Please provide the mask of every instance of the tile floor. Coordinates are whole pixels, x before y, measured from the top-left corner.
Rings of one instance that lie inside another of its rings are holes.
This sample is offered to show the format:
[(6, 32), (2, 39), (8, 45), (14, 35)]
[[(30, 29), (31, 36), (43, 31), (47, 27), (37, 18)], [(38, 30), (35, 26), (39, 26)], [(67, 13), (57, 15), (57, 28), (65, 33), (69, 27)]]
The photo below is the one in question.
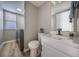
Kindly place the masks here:
[(17, 45), (16, 41), (12, 41), (7, 43), (6, 43), (1, 46), (3, 47), (0, 47), (0, 57), (28, 57), (29, 56), (29, 52), (25, 53), (23, 53), (19, 50), (18, 43)]

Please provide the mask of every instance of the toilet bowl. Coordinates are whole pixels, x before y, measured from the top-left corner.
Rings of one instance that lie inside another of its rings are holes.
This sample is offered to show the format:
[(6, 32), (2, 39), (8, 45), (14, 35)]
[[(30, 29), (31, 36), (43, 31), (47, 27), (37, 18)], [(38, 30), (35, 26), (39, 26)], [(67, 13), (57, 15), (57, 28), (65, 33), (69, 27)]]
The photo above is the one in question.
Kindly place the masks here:
[(38, 50), (40, 45), (39, 41), (35, 40), (30, 42), (29, 42), (28, 46), (30, 50), (30, 56), (32, 57), (36, 57), (38, 54)]

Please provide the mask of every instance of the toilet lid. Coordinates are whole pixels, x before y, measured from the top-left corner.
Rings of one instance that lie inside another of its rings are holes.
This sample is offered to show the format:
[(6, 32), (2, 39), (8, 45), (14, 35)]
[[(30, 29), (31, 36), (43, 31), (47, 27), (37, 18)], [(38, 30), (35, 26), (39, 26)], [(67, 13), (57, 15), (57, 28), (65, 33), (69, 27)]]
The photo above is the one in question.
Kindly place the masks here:
[(39, 41), (35, 40), (30, 42), (29, 41), (28, 47), (29, 45), (29, 48), (33, 49), (38, 48), (40, 44)]

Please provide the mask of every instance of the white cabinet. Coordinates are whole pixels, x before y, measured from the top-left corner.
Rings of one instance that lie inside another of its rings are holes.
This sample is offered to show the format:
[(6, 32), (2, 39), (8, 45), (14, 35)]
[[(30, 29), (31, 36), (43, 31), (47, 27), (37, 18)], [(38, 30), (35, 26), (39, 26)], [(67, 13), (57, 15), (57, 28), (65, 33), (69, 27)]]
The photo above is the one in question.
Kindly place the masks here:
[(63, 53), (57, 50), (51, 46), (51, 45), (44, 41), (42, 41), (42, 57), (67, 57), (69, 55), (66, 55)]

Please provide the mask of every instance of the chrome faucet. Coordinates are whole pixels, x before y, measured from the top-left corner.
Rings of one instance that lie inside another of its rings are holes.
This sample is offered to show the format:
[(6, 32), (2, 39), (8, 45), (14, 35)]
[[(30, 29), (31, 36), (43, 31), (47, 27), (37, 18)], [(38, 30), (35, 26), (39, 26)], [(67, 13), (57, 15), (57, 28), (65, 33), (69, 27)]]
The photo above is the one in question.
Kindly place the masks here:
[(61, 35), (61, 33), (62, 29), (60, 28), (57, 29), (58, 33), (57, 35)]

